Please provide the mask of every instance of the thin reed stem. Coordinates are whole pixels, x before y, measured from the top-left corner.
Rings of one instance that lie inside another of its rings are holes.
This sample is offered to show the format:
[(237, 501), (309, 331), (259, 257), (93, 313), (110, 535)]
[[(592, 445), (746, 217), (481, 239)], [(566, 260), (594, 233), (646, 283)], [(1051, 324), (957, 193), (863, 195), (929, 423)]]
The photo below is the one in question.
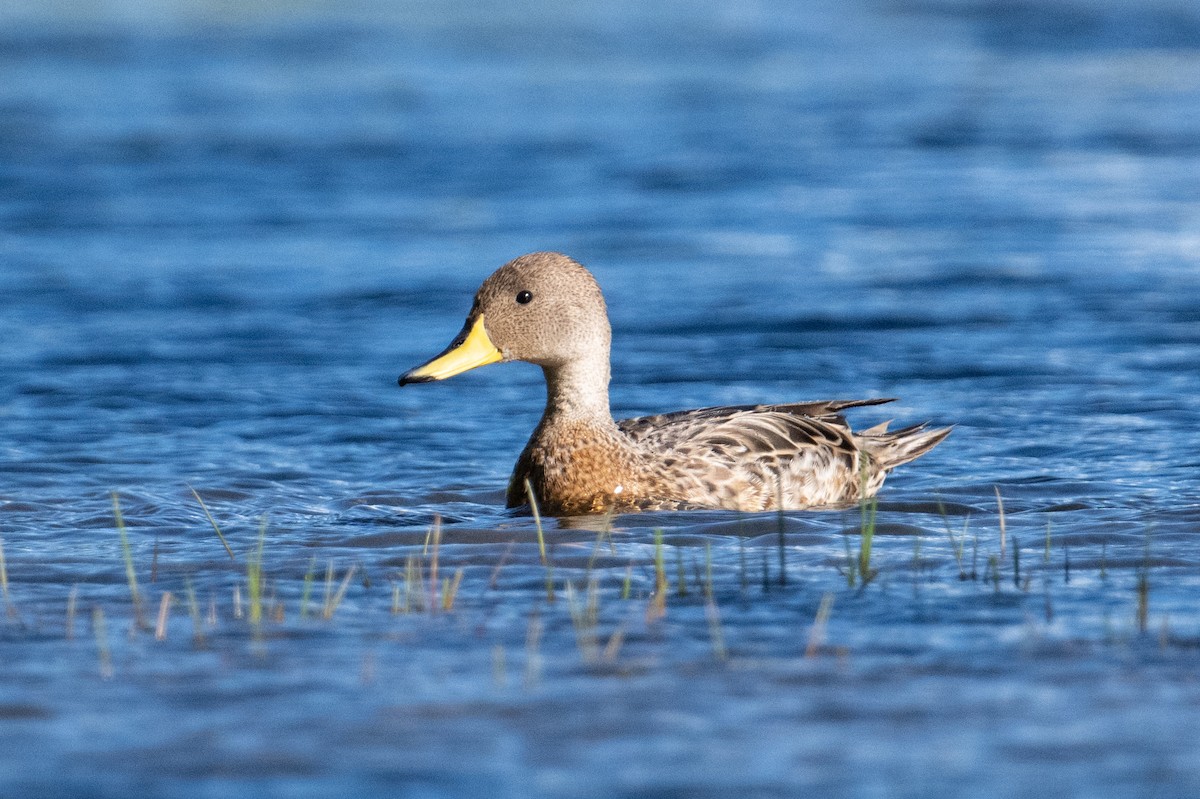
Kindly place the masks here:
[(118, 492), (112, 492), (112, 501), (115, 521), (121, 544), (128, 586), (135, 613), (135, 622), (138, 627), (143, 626), (142, 613), (142, 604), (133, 561), (132, 552), (120, 507)]
[(199, 504), (206, 517), (227, 553), (232, 561), (236, 561), (236, 558), (220, 528), (196, 489), (189, 485), (188, 487)]
[[(327, 620), (332, 619), (333, 615), (345, 596), (349, 584), (357, 570), (357, 564), (353, 564), (346, 573), (336, 593), (323, 609), (322, 617)], [(332, 560), (329, 567), (332, 569)]]
[(163, 593), (160, 604), (156, 622), (155, 633), (155, 639), (158, 641), (165, 641), (167, 633), (167, 625), (170, 609), (173, 602), (173, 594), (169, 591)]
[(812, 626), (809, 635), (805, 653), (805, 658), (812, 658), (817, 654), (824, 643), (828, 621), (830, 616), (835, 596), (831, 593), (825, 593), (822, 597)]
[(546, 587), (547, 601), (555, 602), (555, 592), (553, 576), (553, 567), (548, 556), (543, 527), (537, 500), (530, 481), (526, 478), (525, 486), (532, 514), (534, 518), (541, 562), (546, 569)]

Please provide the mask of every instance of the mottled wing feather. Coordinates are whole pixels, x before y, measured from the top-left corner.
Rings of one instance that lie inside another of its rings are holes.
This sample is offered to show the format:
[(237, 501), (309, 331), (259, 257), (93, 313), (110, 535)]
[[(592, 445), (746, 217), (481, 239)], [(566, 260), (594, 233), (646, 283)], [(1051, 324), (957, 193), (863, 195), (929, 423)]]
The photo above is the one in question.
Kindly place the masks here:
[(777, 506), (781, 493), (785, 506), (829, 505), (852, 500), (857, 494), (857, 448), (849, 426), (838, 412), (844, 408), (878, 404), (889, 400), (856, 400), (777, 405), (715, 407), (618, 421), (619, 428), (636, 442), (661, 454), (662, 468), (699, 501), (730, 507), (767, 509)]
[(877, 405), (895, 401), (894, 398), (875, 398), (860, 400), (845, 400), (782, 404), (758, 405), (719, 406), (625, 419), (617, 422), (619, 429), (636, 442), (653, 437), (659, 444), (668, 445), (674, 441), (689, 439), (695, 431), (734, 417), (743, 417), (746, 412), (777, 412), (793, 416), (817, 419), (844, 426), (846, 421), (838, 413), (847, 408)]

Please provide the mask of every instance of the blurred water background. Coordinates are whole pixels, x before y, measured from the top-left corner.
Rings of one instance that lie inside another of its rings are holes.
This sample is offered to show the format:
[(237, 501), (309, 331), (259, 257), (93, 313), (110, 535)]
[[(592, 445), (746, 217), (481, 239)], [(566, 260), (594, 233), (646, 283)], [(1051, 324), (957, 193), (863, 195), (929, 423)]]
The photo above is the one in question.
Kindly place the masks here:
[[(15, 796), (796, 796), (1189, 796), (1199, 792), (1200, 652), (1200, 10), (1191, 2), (916, 0), (834, 2), (128, 3), (0, 4), (0, 511), (6, 614), (0, 628), (0, 794)], [(605, 289), (614, 325), (614, 411), (621, 416), (716, 404), (896, 395), (898, 404), (855, 412), (862, 426), (889, 419), (957, 424), (946, 444), (891, 477), (880, 499), (869, 583), (857, 569), (859, 512), (643, 514), (615, 518), (609, 537), (595, 521), (547, 520), (551, 573), (543, 565), (533, 521), (502, 509), (507, 473), (542, 409), (541, 371), (527, 365), (492, 367), (437, 385), (398, 390), (395, 376), (440, 350), (459, 328), (477, 283), (505, 260), (535, 249), (563, 250), (590, 266)], [(111, 495), (118, 493), (143, 608), (134, 611)], [(263, 620), (251, 620), (255, 553), (262, 527)], [(190, 488), (202, 495), (237, 558), (228, 557)]]

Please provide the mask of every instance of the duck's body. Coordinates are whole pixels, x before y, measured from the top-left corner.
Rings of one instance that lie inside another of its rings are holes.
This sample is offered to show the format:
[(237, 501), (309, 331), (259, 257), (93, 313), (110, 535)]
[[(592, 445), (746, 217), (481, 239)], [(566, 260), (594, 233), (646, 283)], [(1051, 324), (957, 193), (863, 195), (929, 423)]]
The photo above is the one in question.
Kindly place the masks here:
[(603, 298), (593, 277), (577, 262), (557, 253), (533, 253), (503, 266), (482, 285), (462, 332), (443, 354), (400, 377), (400, 384), (438, 380), (494, 361), (523, 360), (542, 365), (547, 381), (547, 408), (517, 463), (506, 496), (510, 508), (526, 504), (528, 483), (544, 513), (565, 515), (634, 509), (718, 508), (750, 511), (838, 507), (874, 495), (891, 469), (929, 451), (949, 433), (949, 429), (929, 430), (920, 425), (888, 433), (885, 425), (854, 433), (839, 412), (846, 408), (884, 403), (885, 399), (708, 408), (613, 421), (608, 400), (610, 330)]
[(920, 426), (887, 434), (883, 428), (854, 433), (839, 412), (844, 408), (880, 404), (891, 400), (882, 399), (781, 405), (715, 407), (628, 419), (609, 424), (543, 419), (521, 454), (508, 487), (507, 503), (511, 508), (527, 503), (526, 480), (548, 512), (561, 515), (602, 512), (612, 508), (662, 509), (715, 508), (748, 511), (791, 509), (841, 507), (877, 492), (890, 468), (919, 456), (940, 441), (946, 431), (925, 432)]

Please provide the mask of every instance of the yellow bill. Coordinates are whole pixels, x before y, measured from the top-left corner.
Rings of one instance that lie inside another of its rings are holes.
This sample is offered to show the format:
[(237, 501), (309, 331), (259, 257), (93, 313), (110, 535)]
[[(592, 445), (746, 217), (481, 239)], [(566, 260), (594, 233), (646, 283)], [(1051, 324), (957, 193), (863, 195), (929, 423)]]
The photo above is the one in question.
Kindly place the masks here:
[(445, 379), (475, 368), (502, 360), (503, 356), (490, 339), (485, 328), (483, 315), (479, 314), (473, 322), (469, 317), (463, 329), (448, 348), (430, 361), (407, 372), (399, 378), (399, 386), (411, 383), (429, 382)]

